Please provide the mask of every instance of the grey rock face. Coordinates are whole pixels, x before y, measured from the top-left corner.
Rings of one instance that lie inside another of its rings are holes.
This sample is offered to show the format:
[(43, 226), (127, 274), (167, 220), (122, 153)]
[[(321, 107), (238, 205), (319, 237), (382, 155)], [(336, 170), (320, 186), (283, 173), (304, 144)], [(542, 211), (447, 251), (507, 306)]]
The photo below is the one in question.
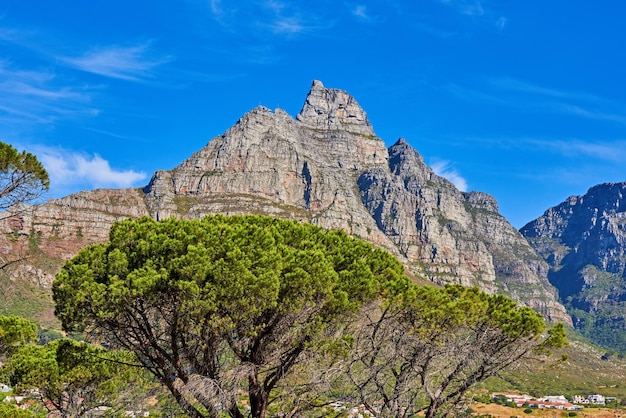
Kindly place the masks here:
[[(75, 219), (94, 219), (93, 235), (87, 223), (81, 231), (92, 241), (107, 239), (102, 232), (121, 216), (140, 216), (146, 213), (159, 220), (172, 216), (195, 218), (211, 213), (240, 214), (265, 214), (301, 220), (329, 228), (340, 228), (391, 251), (405, 264), (409, 273), (439, 284), (454, 283), (480, 286), (488, 292), (504, 292), (519, 301), (537, 309), (550, 318), (569, 321), (564, 308), (556, 300), (556, 293), (546, 279), (547, 264), (536, 255), (525, 240), (498, 212), (497, 202), (490, 196), (480, 192), (461, 193), (447, 180), (436, 175), (406, 141), (400, 140), (388, 149), (380, 138), (376, 137), (365, 113), (353, 97), (344, 91), (326, 88), (315, 80), (298, 116), (294, 119), (284, 111), (259, 107), (247, 113), (227, 132), (213, 139), (205, 146), (171, 171), (158, 171), (143, 190), (110, 191), (111, 195), (124, 202), (136, 201), (132, 208), (125, 203), (114, 209), (106, 207), (104, 216), (93, 200), (110, 199), (88, 192), (68, 197), (76, 208)], [(23, 220), (22, 233), (37, 229), (41, 218), (54, 217), (57, 203), (50, 202), (36, 210), (33, 218)]]
[(570, 310), (575, 316), (575, 325), (585, 331), (598, 342), (626, 351), (626, 183), (607, 183), (593, 187), (583, 196), (572, 196), (557, 206), (549, 209), (540, 217), (524, 226), (520, 231), (535, 249), (550, 264), (549, 279), (558, 288), (561, 299), (567, 302)]
[(556, 301), (556, 290), (546, 281), (547, 265), (535, 253), (519, 233), (499, 213), (495, 198), (480, 192), (461, 193), (447, 180), (436, 175), (424, 162), (422, 158), (405, 140), (401, 139), (389, 149), (390, 160), (388, 169), (378, 167), (365, 170), (358, 178), (363, 203), (377, 222), (378, 228), (391, 238), (402, 255), (408, 259), (410, 268), (417, 275), (425, 276), (437, 284), (458, 283), (465, 285), (477, 285), (489, 292), (502, 292), (534, 308), (553, 320), (570, 321), (562, 305)]
[(353, 97), (344, 91), (335, 89), (326, 89), (321, 82), (316, 80), (314, 82), (303, 107), (296, 119), (305, 125), (314, 129), (331, 130), (341, 130), (369, 136), (375, 136), (373, 129), (367, 118), (365, 113)]

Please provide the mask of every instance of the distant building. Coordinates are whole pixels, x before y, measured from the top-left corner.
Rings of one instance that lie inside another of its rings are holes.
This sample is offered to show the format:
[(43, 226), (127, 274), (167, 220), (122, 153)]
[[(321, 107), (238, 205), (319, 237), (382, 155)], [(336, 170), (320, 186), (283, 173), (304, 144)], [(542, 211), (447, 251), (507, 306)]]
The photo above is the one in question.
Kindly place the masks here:
[(537, 399), (540, 401), (561, 404), (565, 404), (569, 403), (568, 399), (563, 396), (564, 395), (560, 395), (556, 396), (547, 396)]
[(601, 405), (605, 405), (606, 403), (605, 397), (601, 395), (597, 394), (593, 394), (595, 395), (590, 395), (589, 394), (588, 399), (591, 404)]

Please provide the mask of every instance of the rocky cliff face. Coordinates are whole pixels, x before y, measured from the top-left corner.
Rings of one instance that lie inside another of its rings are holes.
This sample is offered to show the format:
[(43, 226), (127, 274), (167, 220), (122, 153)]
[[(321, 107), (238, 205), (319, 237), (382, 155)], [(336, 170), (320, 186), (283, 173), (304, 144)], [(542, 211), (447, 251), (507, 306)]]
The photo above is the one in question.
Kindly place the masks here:
[(241, 214), (256, 213), (297, 219), (330, 228), (341, 228), (392, 252), (402, 260), (410, 273), (439, 284), (450, 283), (477, 285), (490, 292), (503, 292), (555, 319), (569, 321), (564, 308), (556, 300), (556, 292), (546, 279), (547, 264), (536, 255), (526, 241), (498, 212), (497, 204), (491, 196), (478, 192), (462, 193), (448, 181), (434, 174), (418, 153), (402, 139), (387, 150), (383, 141), (377, 137), (363, 110), (352, 96), (344, 91), (326, 88), (315, 80), (300, 112), (295, 119), (283, 111), (259, 107), (247, 113), (232, 127), (171, 171), (157, 171), (143, 190), (119, 190), (84, 192), (46, 203), (27, 217), (16, 215), (3, 228), (26, 238), (38, 233), (42, 238), (38, 248), (60, 259), (71, 257), (81, 245), (106, 239), (106, 230), (116, 219), (146, 215), (159, 219), (173, 216), (195, 218), (211, 213)]
[(521, 231), (535, 249), (550, 265), (549, 279), (558, 288), (561, 299), (565, 302), (573, 316), (575, 326), (597, 342), (626, 352), (626, 284), (626, 183), (608, 183), (594, 186), (583, 196), (572, 196), (558, 206), (549, 209), (540, 217), (524, 226)]

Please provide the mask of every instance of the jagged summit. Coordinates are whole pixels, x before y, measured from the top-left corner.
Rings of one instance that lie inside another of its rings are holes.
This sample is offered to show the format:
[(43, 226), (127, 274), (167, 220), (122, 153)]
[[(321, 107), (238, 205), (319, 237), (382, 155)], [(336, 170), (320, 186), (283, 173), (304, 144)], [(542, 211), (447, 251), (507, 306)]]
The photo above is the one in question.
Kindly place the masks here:
[(199, 218), (211, 213), (234, 214), (263, 214), (309, 222), (328, 228), (339, 228), (392, 252), (404, 263), (410, 274), (439, 284), (450, 283), (477, 285), (490, 292), (501, 291), (554, 319), (568, 320), (564, 307), (556, 302), (556, 293), (545, 277), (548, 267), (532, 250), (526, 241), (497, 211), (497, 202), (487, 194), (463, 194), (450, 182), (434, 173), (418, 152), (403, 138), (388, 149), (382, 139), (376, 137), (364, 111), (353, 97), (343, 90), (325, 88), (321, 82), (314, 81), (296, 120), (285, 112), (260, 106), (246, 113), (224, 134), (217, 136), (174, 169), (157, 171), (148, 186), (141, 190), (87, 192), (41, 205), (28, 218), (19, 214), (4, 223), (6, 234), (0, 236), (0, 249), (16, 245), (9, 237), (26, 237), (34, 233), (43, 253), (69, 257), (86, 244), (105, 240), (108, 228), (115, 220), (145, 215), (158, 219), (172, 217)]
[(306, 99), (303, 108), (297, 116), (297, 120), (310, 127), (315, 129), (330, 130), (343, 130), (369, 136), (375, 136), (372, 126), (366, 116), (365, 112), (354, 98), (344, 90), (325, 88), (321, 81), (314, 80)]

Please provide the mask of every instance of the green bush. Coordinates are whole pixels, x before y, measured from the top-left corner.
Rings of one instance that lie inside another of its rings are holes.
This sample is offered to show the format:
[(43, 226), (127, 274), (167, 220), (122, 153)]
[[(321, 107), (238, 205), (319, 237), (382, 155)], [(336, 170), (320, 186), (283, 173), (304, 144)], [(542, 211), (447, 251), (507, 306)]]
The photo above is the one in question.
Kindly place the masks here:
[(531, 414), (533, 412), (531, 408), (525, 408), (523, 412), (527, 414)]

